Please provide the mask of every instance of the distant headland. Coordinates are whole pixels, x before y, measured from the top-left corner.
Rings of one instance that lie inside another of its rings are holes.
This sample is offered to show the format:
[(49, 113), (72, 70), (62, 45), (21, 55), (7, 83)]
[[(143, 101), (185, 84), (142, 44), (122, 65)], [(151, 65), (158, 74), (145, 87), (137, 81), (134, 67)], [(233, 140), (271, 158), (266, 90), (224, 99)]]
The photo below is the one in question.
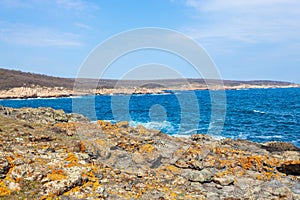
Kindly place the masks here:
[[(0, 68), (0, 99), (25, 98), (35, 98), (39, 97), (43, 98), (54, 97), (63, 97), (87, 95), (128, 94), (156, 94), (167, 93), (173, 90), (209, 90), (205, 79), (194, 79), (196, 78), (178, 79), (150, 80), (133, 80), (99, 79), (85, 79), (65, 78), (56, 77), (13, 70), (3, 69)], [(220, 89), (231, 90), (250, 89), (259, 88), (291, 88), (300, 87), (300, 85), (294, 83), (281, 81), (261, 80), (245, 81), (225, 80), (221, 81), (215, 80), (216, 81), (210, 80), (210, 83), (215, 83), (209, 89), (220, 90)], [(75, 81), (79, 89), (73, 90)]]

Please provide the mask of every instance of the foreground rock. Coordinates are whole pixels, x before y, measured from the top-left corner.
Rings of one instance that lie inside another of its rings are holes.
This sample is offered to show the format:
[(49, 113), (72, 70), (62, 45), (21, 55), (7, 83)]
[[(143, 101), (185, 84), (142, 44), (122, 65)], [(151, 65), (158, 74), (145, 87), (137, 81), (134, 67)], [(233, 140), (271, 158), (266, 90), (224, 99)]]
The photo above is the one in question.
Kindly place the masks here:
[(5, 199), (50, 199), (58, 197), (62, 199), (229, 199), (300, 199), (299, 167), (300, 163), (300, 150), (289, 144), (259, 144), (242, 140), (231, 140), (227, 139), (218, 141), (207, 135), (198, 134), (188, 138), (175, 138), (154, 130), (148, 130), (141, 126), (134, 128), (129, 126), (127, 122), (121, 122), (114, 125), (110, 123), (102, 121), (91, 123), (81, 116), (71, 117), (63, 112), (45, 108), (35, 109), (22, 109), (0, 108), (0, 196)]

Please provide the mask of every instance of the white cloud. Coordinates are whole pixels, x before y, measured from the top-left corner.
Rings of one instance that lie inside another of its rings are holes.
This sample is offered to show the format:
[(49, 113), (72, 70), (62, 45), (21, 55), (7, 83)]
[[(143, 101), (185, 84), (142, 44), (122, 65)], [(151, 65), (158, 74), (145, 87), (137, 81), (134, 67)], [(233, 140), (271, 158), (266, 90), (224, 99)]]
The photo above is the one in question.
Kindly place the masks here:
[(65, 47), (80, 46), (84, 45), (80, 42), (80, 36), (76, 34), (54, 30), (46, 28), (31, 26), (20, 24), (11, 24), (3, 22), (0, 22), (0, 41), (6, 42), (8, 43), (20, 45), (35, 46), (48, 46)]
[(296, 0), (213, 0), (205, 1), (195, 0), (186, 0), (186, 5), (193, 8), (196, 12), (193, 17), (195, 21), (184, 29), (188, 34), (194, 38), (201, 39), (219, 39), (249, 43), (270, 42), (281, 42), (300, 39), (300, 35), (298, 34), (300, 31), (300, 1)]
[(92, 27), (86, 24), (78, 22), (74, 23), (74, 25), (78, 27), (83, 29), (92, 30)]
[(81, 0), (56, 0), (56, 2), (58, 5), (70, 10), (84, 10), (93, 8), (93, 9), (97, 8), (97, 6), (89, 1)]

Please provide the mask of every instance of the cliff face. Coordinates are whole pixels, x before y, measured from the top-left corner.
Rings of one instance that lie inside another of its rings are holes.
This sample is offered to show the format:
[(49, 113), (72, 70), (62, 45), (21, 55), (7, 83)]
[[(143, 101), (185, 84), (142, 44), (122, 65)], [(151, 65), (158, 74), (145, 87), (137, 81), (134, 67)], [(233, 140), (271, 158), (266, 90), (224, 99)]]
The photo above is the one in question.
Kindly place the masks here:
[(300, 199), (300, 154), (299, 149), (288, 143), (273, 142), (265, 144), (260, 144), (242, 140), (234, 140), (226, 139), (218, 141), (207, 135), (196, 134), (188, 138), (175, 138), (154, 130), (148, 130), (141, 126), (135, 128), (128, 126), (128, 122), (120, 122), (114, 125), (110, 123), (102, 121), (91, 123), (85, 118), (76, 114), (66, 114), (62, 111), (45, 108), (35, 109), (15, 109), (0, 107), (0, 198), (9, 199), (27, 198), (32, 199), (42, 199), (58, 197), (65, 199), (206, 199)]

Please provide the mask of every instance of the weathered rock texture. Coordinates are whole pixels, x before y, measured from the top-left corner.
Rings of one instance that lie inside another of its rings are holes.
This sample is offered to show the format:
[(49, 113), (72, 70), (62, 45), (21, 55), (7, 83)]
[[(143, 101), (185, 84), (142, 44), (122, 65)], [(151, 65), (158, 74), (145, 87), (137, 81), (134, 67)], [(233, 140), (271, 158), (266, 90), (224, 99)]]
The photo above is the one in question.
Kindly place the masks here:
[(242, 140), (232, 140), (228, 139), (217, 141), (207, 135), (198, 134), (187, 138), (175, 138), (154, 130), (148, 130), (141, 126), (134, 128), (129, 126), (127, 122), (120, 122), (114, 125), (104, 121), (90, 123), (83, 116), (66, 114), (62, 112), (44, 108), (36, 109), (22, 109), (0, 108), (0, 199), (60, 199), (226, 199), (300, 199), (300, 187), (299, 178), (300, 154), (299, 149), (287, 143), (274, 143), (260, 144)]

